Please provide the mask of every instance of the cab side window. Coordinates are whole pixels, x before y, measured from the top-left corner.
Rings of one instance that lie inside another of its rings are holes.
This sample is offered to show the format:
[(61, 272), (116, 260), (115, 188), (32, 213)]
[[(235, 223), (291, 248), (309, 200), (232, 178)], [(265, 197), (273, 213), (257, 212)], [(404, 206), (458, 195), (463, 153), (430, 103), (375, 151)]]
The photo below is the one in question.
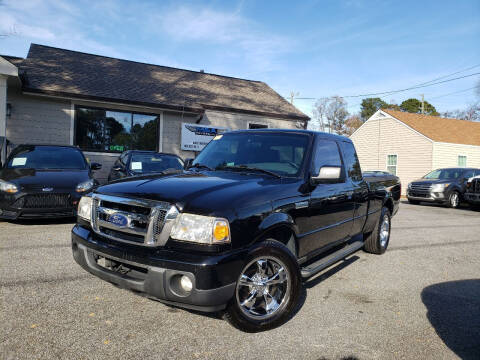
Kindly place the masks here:
[(360, 165), (356, 151), (353, 144), (349, 142), (341, 141), (341, 145), (344, 157), (346, 170), (349, 177), (354, 181), (362, 181), (362, 173)]
[(342, 163), (337, 143), (335, 141), (327, 140), (319, 140), (316, 147), (315, 151), (313, 167), (313, 171), (314, 175), (318, 175), (321, 167), (328, 166), (335, 166), (342, 167)]

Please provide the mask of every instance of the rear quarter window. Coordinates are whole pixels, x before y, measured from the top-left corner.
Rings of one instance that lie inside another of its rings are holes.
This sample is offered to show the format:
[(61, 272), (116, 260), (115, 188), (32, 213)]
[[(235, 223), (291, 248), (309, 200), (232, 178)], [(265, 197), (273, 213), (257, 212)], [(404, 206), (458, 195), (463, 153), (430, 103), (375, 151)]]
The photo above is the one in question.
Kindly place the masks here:
[(351, 142), (342, 141), (341, 144), (343, 154), (347, 173), (350, 178), (355, 181), (359, 181), (362, 180), (362, 173), (359, 160), (354, 146)]

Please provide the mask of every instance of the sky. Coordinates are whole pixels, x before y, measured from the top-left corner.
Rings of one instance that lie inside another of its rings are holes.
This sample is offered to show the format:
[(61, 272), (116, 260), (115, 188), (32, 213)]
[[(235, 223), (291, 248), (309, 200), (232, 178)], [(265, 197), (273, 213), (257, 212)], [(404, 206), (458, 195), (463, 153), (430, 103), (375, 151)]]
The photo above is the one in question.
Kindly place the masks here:
[[(355, 96), (407, 88), (442, 77), (440, 81), (480, 72), (480, 0), (388, 1), (334, 0), (274, 1), (132, 1), (0, 0), (0, 34), (7, 35), (0, 37), (0, 54), (26, 57), (30, 43), (35, 43), (119, 58), (237, 77), (264, 81), (284, 97), (295, 94), (294, 105), (310, 116), (315, 99), (336, 95), (345, 97), (350, 113), (358, 112), (362, 98)], [(441, 112), (465, 108), (477, 99), (473, 87), (480, 82), (480, 74), (431, 86), (385, 96), (384, 101), (398, 103), (410, 97), (420, 98), (421, 94)]]

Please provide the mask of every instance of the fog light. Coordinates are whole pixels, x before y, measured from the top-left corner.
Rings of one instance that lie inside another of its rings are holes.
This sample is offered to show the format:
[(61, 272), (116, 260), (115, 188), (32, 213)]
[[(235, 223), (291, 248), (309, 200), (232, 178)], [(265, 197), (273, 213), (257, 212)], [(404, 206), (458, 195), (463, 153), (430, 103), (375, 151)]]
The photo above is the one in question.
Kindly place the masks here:
[(186, 292), (190, 292), (192, 290), (193, 286), (192, 282), (189, 277), (188, 277), (184, 275), (181, 278), (180, 282), (182, 289), (186, 291)]

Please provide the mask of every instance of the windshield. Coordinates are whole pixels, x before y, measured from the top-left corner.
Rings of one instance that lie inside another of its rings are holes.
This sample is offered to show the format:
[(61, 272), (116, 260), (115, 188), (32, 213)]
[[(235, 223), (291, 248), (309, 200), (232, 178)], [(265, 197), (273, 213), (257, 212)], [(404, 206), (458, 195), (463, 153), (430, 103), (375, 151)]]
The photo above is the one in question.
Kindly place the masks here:
[(183, 163), (179, 158), (175, 156), (159, 154), (143, 153), (133, 153), (131, 157), (130, 166), (130, 170), (131, 170), (137, 173), (148, 173), (163, 172), (169, 170), (183, 170)]
[(43, 146), (24, 146), (14, 150), (8, 161), (7, 168), (20, 168), (43, 169), (60, 169), (83, 170), (87, 169), (87, 163), (79, 149), (67, 147)]
[(260, 169), (272, 172), (281, 176), (297, 176), (301, 171), (303, 162), (308, 145), (309, 140), (309, 136), (304, 134), (286, 133), (278, 133), (242, 132), (240, 133), (233, 133), (216, 136), (204, 149), (197, 157), (192, 164), (204, 165), (216, 170), (221, 169), (225, 169), (243, 166)]
[(457, 179), (461, 177), (465, 171), (464, 169), (441, 169), (433, 171), (432, 172), (424, 176), (424, 179), (436, 179), (434, 180), (440, 179), (438, 180), (447, 179)]

